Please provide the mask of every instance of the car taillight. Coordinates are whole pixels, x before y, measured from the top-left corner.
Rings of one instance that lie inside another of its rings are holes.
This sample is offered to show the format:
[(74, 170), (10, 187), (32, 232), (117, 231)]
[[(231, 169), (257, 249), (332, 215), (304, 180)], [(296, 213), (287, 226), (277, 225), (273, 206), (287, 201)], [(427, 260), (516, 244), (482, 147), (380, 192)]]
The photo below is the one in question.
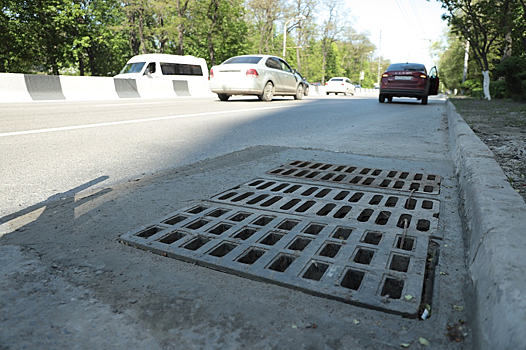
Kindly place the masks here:
[(258, 78), (259, 76), (259, 75), (256, 69), (248, 69), (246, 73), (246, 76), (249, 77)]
[(428, 77), (424, 74), (421, 74), (419, 77), (424, 79)]
[(382, 78), (383, 76), (385, 78), (389, 76), (387, 75), (389, 74), (386, 73), (382, 74)]
[(328, 83), (328, 82), (326, 82), (325, 84), (327, 87)]
[(210, 72), (209, 79), (214, 77), (213, 69), (211, 69)]

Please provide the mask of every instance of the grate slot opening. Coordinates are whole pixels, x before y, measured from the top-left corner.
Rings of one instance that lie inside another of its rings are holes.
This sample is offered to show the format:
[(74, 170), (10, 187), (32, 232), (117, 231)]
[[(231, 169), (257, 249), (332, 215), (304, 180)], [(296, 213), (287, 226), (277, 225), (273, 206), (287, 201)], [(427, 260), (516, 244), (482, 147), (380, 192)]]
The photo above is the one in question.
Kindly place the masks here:
[(306, 211), (316, 203), (315, 201), (308, 201), (304, 203), (301, 206), (296, 209), (296, 212), (304, 212)]
[(262, 207), (268, 207), (274, 204), (283, 198), (284, 197), (278, 196), (276, 196), (261, 204)]
[(240, 212), (230, 218), (229, 220), (237, 222), (240, 222), (244, 220), (250, 216), (252, 215), (252, 213)]
[(253, 193), (255, 192), (249, 192), (245, 193), (233, 199), (232, 198), (232, 202), (238, 202), (243, 200), (255, 194)]
[(387, 177), (394, 178), (396, 176), (397, 172), (398, 171), (390, 171), (387, 176)]
[(228, 242), (224, 242), (217, 247), (208, 254), (217, 257), (223, 257), (237, 247), (237, 245)]
[(261, 244), (263, 244), (271, 246), (275, 245), (283, 236), (282, 234), (272, 233), (268, 234), (263, 240), (260, 241)]
[(375, 224), (380, 225), (386, 225), (388, 222), (391, 215), (391, 212), (385, 211), (381, 211), (377, 217), (375, 223)]
[(394, 188), (399, 189), (403, 188), (404, 184), (404, 182), (402, 181), (396, 181), (394, 185), (393, 186)]
[(383, 198), (384, 197), (380, 195), (376, 195), (374, 196), (373, 196), (371, 200), (370, 199), (369, 204), (374, 205), (378, 205), (381, 201)]
[(197, 250), (206, 244), (210, 241), (210, 239), (202, 236), (199, 236), (187, 244), (182, 247), (185, 248), (185, 249), (195, 251)]
[(406, 209), (410, 210), (414, 210), (416, 206), (416, 200), (412, 198), (408, 198), (410, 199), (407, 199), (405, 204), (404, 207)]
[(211, 212), (208, 216), (215, 217), (217, 218), (229, 212), (231, 210), (219, 208)]
[(409, 190), (411, 190), (418, 191), (420, 187), (420, 184), (418, 183), (412, 183), (410, 186)]
[(428, 175), (427, 178), (427, 180), (434, 181), (436, 180), (436, 176), (434, 175)]
[(167, 244), (171, 244), (185, 237), (186, 235), (186, 233), (179, 231), (176, 231), (172, 232), (158, 240), (160, 243)]
[(406, 179), (408, 177), (409, 173), (407, 172), (402, 172), (399, 177), (401, 179)]
[(380, 242), (382, 238), (383, 234), (379, 232), (373, 231), (368, 231), (363, 238), (363, 242), (369, 244), (375, 245), (379, 245)]
[(424, 200), (422, 203), (422, 207), (423, 209), (427, 209), (429, 210), (433, 208), (433, 202), (431, 201)]
[(259, 190), (265, 189), (275, 184), (275, 182), (267, 182), (262, 185), (256, 188)]
[(344, 227), (337, 227), (332, 236), (334, 238), (342, 240), (347, 240), (353, 231), (353, 229), (352, 228)]
[(430, 227), (430, 223), (429, 220), (423, 219), (419, 219), (417, 223), (417, 230), (424, 232), (425, 232), (429, 231)]
[(279, 272), (283, 272), (293, 263), (295, 259), (293, 256), (282, 254), (280, 254), (276, 260), (269, 266), (269, 269)]
[(364, 174), (364, 175), (369, 173), (371, 170), (370, 168), (365, 168), (361, 170), (360, 173), (360, 174)]
[(351, 192), (347, 191), (343, 191), (339, 192), (333, 199), (336, 200), (342, 200)]
[(414, 175), (414, 179), (415, 181), (419, 181), (422, 180), (423, 176), (424, 175), (419, 173)]
[(324, 263), (314, 261), (311, 264), (305, 273), (304, 273), (302, 277), (304, 278), (313, 280), (318, 281), (322, 278), (326, 270), (328, 269), (329, 265)]
[(326, 204), (325, 206), (316, 213), (316, 215), (321, 216), (326, 216), (337, 206), (334, 204)]
[(329, 164), (325, 164), (327, 165), (323, 165), (320, 169), (321, 170), (326, 170), (328, 169), (333, 165)]
[(324, 189), (322, 190), (315, 195), (316, 198), (324, 198), (325, 196), (331, 192), (331, 190), (329, 189)]
[(231, 192), (229, 193), (228, 193), (218, 198), (220, 200), (225, 200), (230, 198), (238, 194), (236, 193), (238, 192)]
[(402, 295), (402, 291), (404, 286), (404, 282), (403, 280), (399, 280), (392, 278), (387, 277), (385, 280), (384, 284), (382, 289), (381, 296), (387, 296), (392, 299), (400, 299)]
[(410, 259), (410, 257), (401, 255), (394, 254), (391, 261), (389, 268), (391, 270), (403, 272), (407, 272), (409, 267)]
[(162, 222), (169, 225), (174, 225), (187, 219), (189, 217), (181, 215), (177, 215), (164, 221)]
[(257, 180), (253, 182), (248, 185), (248, 186), (252, 186), (251, 187), (257, 186), (264, 182), (263, 180)]
[(292, 193), (299, 189), (302, 186), (298, 185), (294, 185), (292, 186), (283, 192), (286, 193)]
[(253, 222), (254, 225), (261, 226), (265, 226), (271, 222), (273, 219), (274, 221), (274, 217), (268, 216), (262, 216), (257, 219), (257, 220)]
[(197, 214), (209, 208), (205, 206), (198, 206), (193, 208), (192, 208), (187, 211), (189, 213), (193, 214)]
[(356, 184), (364, 177), (360, 176), (357, 176), (353, 177), (350, 181), (350, 183)]
[(322, 231), (325, 226), (326, 225), (315, 224), (311, 224), (302, 232), (313, 235), (317, 235)]
[(271, 171), (271, 174), (277, 174), (281, 173), (284, 169), (278, 169)]
[(353, 260), (355, 262), (361, 264), (369, 265), (371, 262), (375, 252), (374, 250), (359, 248)]
[(391, 181), (386, 179), (382, 181), (379, 186), (380, 187), (384, 188), (388, 187), (391, 182)]
[(252, 228), (245, 227), (236, 233), (233, 237), (238, 239), (245, 240), (249, 238), (255, 233), (257, 232), (257, 230)]
[(358, 290), (363, 280), (365, 273), (362, 271), (350, 269), (348, 269), (343, 278), (340, 284), (343, 287), (353, 290)]
[(295, 172), (297, 170), (295, 169), (290, 169), (288, 170), (284, 172), (283, 171), (283, 175), (287, 176)]
[(407, 236), (405, 238), (403, 242), (403, 246), (401, 248), (401, 241), (402, 237), (400, 236), (398, 236), (396, 243), (396, 248), (397, 248), (408, 251), (412, 251), (414, 246), (415, 240), (415, 238)]
[(345, 170), (346, 173), (351, 173), (353, 172), (358, 168), (354, 167), (350, 167)]
[(389, 197), (385, 204), (386, 207), (395, 207), (398, 201), (398, 198), (396, 197)]
[(430, 193), (433, 192), (434, 188), (433, 186), (424, 186), (424, 192)]
[(357, 220), (361, 222), (367, 222), (370, 218), (372, 215), (374, 211), (371, 209), (364, 209), (360, 214)]
[(313, 194), (314, 192), (318, 190), (318, 187), (311, 187), (302, 193), (300, 194), (303, 196), (309, 196)]
[(289, 231), (293, 229), (298, 223), (297, 221), (290, 220), (286, 220), (282, 222), (277, 228), (281, 230), (285, 230)]
[(351, 206), (342, 206), (333, 216), (334, 218), (338, 218), (339, 219), (343, 218), (349, 213), (352, 208)]
[(412, 216), (408, 214), (402, 214), (399, 219), (396, 226), (400, 228), (404, 228), (405, 225), (404, 222), (405, 221), (407, 220), (407, 227), (409, 227), (411, 222)]
[(297, 237), (293, 242), (293, 243), (287, 248), (291, 250), (302, 251), (310, 244), (312, 240), (304, 237)]
[(293, 207), (300, 202), (302, 201), (298, 199), (294, 199), (292, 200), (291, 200), (282, 206), (280, 209), (285, 210), (289, 210)]
[(345, 166), (339, 166), (333, 171), (340, 172), (344, 169), (345, 169)]
[(255, 263), (265, 252), (264, 250), (263, 250), (252, 248), (238, 259), (237, 261), (241, 263), (250, 265)]
[(300, 177), (304, 176), (304, 175), (309, 173), (309, 171), (307, 170), (303, 170), (293, 175), (296, 177)]
[(376, 169), (376, 171), (375, 169), (371, 175), (376, 176), (380, 175), (382, 171), (381, 169)]
[(330, 173), (325, 175), (321, 178), (321, 180), (325, 180), (326, 181), (331, 179), (331, 178), (335, 176), (335, 174), (334, 173)]
[(373, 178), (368, 178), (364, 180), (362, 184), (365, 185), (369, 186), (370, 185), (374, 182), (375, 179)]
[(312, 172), (305, 177), (307, 178), (313, 178), (320, 174), (320, 172), (316, 171), (314, 171)]
[(364, 193), (358, 192), (354, 194), (349, 200), (349, 202), (355, 203), (359, 201), (364, 195)]
[(320, 167), (321, 166), (323, 165), (320, 163), (316, 163), (311, 166), (309, 167), (312, 169), (316, 169)]
[(192, 230), (197, 230), (202, 227), (209, 223), (211, 221), (207, 220), (201, 219), (192, 223), (187, 226), (186, 227)]
[(247, 204), (252, 205), (257, 203), (270, 196), (266, 194), (262, 194), (254, 198), (247, 202)]
[(286, 183), (282, 183), (284, 184), (281, 184), (271, 189), (272, 192), (278, 192), (282, 190), (291, 184)]
[(232, 227), (232, 225), (226, 224), (221, 224), (208, 231), (208, 232), (216, 235), (220, 235), (228, 230)]
[(319, 253), (320, 256), (326, 256), (324, 257), (334, 258), (337, 254), (339, 251), (341, 247), (342, 246), (338, 244), (328, 243), (323, 248)]

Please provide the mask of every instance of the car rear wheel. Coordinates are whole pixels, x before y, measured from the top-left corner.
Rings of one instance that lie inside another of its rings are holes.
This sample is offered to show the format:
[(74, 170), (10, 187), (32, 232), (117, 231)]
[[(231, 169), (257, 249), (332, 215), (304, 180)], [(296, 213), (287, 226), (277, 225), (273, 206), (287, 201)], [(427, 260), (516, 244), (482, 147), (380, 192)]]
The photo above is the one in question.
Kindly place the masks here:
[(388, 98), (387, 96), (387, 101), (390, 102), (392, 102), (393, 98), (393, 96), (389, 96)]
[(229, 99), (230, 95), (226, 94), (218, 94), (218, 98), (222, 101), (227, 101)]
[(331, 93), (327, 92), (326, 91), (326, 95), (329, 95)]
[(421, 101), (422, 105), (427, 105), (428, 101), (428, 96), (423, 96)]
[(274, 95), (275, 89), (274, 91), (274, 86), (269, 80), (265, 86), (263, 92), (263, 93), (261, 96), (261, 100), (264, 101), (268, 102), (272, 101)]
[(379, 101), (380, 103), (384, 103), (385, 102), (385, 98), (386, 98), (384, 94), (379, 94)]
[(304, 90), (302, 85), (300, 83), (297, 88), (296, 93), (294, 96), (294, 99), (297, 100), (301, 100), (303, 98), (304, 94)]

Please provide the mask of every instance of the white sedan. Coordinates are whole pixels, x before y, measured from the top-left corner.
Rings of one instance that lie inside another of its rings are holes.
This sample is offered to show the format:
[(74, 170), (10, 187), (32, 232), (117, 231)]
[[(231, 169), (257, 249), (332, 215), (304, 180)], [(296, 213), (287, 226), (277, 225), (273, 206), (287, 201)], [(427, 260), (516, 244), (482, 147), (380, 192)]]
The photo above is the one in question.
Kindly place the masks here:
[(230, 58), (221, 64), (214, 66), (210, 69), (210, 88), (213, 93), (216, 93), (221, 101), (226, 101), (233, 95), (254, 95), (263, 101), (271, 101), (275, 95), (282, 96), (291, 96), (299, 100), (303, 98), (304, 94), (304, 83), (286, 61), (279, 57), (267, 55), (244, 55)]
[(342, 93), (345, 95), (349, 94), (354, 95), (355, 93), (355, 85), (351, 82), (349, 78), (343, 77), (335, 77), (326, 82), (325, 86), (326, 94), (334, 93), (336, 96), (338, 93)]

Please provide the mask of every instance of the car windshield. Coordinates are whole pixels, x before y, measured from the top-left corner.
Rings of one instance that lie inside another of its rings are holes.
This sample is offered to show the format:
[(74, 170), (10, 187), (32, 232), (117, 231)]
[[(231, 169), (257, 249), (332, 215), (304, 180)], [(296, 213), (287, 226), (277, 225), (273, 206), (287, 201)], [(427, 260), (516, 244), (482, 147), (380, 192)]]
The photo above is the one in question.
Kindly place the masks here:
[(411, 71), (426, 72), (425, 66), (423, 64), (405, 63), (395, 63), (397, 64), (392, 64), (388, 67), (387, 71)]
[(140, 73), (145, 64), (145, 62), (138, 62), (134, 63), (128, 63), (120, 72), (120, 74), (136, 73)]
[(260, 56), (242, 56), (240, 57), (234, 57), (229, 59), (222, 63), (225, 64), (256, 64), (263, 58)]

